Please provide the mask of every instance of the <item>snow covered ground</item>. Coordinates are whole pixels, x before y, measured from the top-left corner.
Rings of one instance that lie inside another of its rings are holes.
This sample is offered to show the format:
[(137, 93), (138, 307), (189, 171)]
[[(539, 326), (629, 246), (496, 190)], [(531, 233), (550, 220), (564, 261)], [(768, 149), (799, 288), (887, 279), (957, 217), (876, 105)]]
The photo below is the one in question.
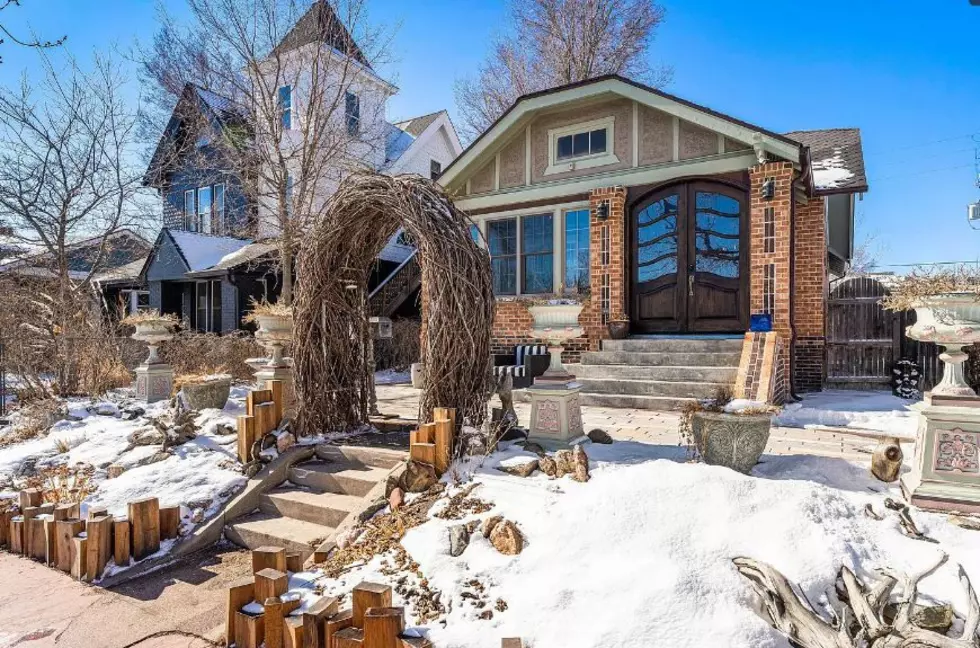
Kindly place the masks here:
[(803, 428), (817, 426), (846, 427), (857, 430), (880, 431), (909, 441), (914, 440), (918, 423), (918, 413), (911, 408), (916, 402), (901, 399), (885, 391), (826, 390), (822, 392), (803, 395), (802, 402), (787, 405), (776, 419), (777, 425)]
[[(431, 517), (441, 506), (437, 502), (427, 523), (409, 530), (402, 543), (435, 590), (440, 590), (448, 615), (420, 630), (442, 647), (498, 647), (501, 637), (521, 637), (540, 647), (562, 646), (786, 648), (789, 643), (750, 610), (750, 589), (730, 561), (741, 555), (768, 562), (799, 584), (809, 599), (819, 606), (834, 590), (834, 579), (842, 563), (863, 575), (878, 567), (888, 566), (913, 572), (932, 564), (941, 550), (951, 554), (949, 563), (921, 585), (924, 596), (951, 602), (962, 616), (967, 600), (957, 580), (957, 565), (962, 564), (975, 583), (980, 582), (980, 534), (951, 524), (945, 516), (912, 510), (915, 521), (939, 545), (904, 537), (895, 513), (884, 508), (885, 497), (901, 498), (897, 488), (874, 480), (865, 467), (829, 457), (766, 455), (750, 477), (719, 467), (685, 463), (683, 449), (624, 441), (608, 445), (585, 444), (592, 461), (592, 480), (583, 484), (566, 477), (552, 481), (539, 472), (528, 478), (512, 477), (493, 468), (524, 451), (512, 449), (492, 455), (482, 467), (473, 467), (471, 477), (481, 484), (471, 494), (494, 504), (493, 510), (458, 521)], [(449, 556), (449, 526), (497, 514), (516, 522), (526, 538), (526, 549), (516, 557), (499, 554), (477, 531), (460, 557)], [(379, 558), (324, 585), (328, 594), (347, 592), (361, 580), (392, 583), (399, 576), (384, 576)], [(487, 606), (479, 608), (461, 594), (473, 578), (485, 584)], [(494, 610), (492, 620), (478, 618), (500, 598), (507, 602), (506, 611)], [(876, 522), (862, 512), (869, 502), (885, 520)], [(411, 626), (411, 604), (395, 595), (395, 605), (406, 605)]]
[(397, 371), (393, 369), (387, 369), (375, 373), (375, 385), (384, 385), (410, 383), (411, 381), (411, 374), (407, 371)]

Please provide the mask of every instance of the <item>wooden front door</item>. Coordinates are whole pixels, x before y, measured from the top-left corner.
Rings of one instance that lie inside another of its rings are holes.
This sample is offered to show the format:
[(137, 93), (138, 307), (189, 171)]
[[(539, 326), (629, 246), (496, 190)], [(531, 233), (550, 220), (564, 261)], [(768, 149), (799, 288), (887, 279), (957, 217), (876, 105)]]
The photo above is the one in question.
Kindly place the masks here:
[(632, 330), (638, 333), (676, 332), (741, 332), (748, 329), (748, 201), (744, 191), (725, 184), (706, 181), (696, 181), (671, 186), (654, 192), (632, 208), (630, 219)]

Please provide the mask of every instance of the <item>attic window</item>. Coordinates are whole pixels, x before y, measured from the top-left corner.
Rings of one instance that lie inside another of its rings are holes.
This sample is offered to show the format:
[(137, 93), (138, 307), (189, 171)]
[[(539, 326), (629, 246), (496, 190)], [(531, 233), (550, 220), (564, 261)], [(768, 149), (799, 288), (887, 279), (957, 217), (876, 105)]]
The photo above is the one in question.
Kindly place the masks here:
[(442, 167), (440, 162), (436, 160), (430, 160), (430, 178), (433, 180), (437, 180), (440, 176), (442, 172)]
[(355, 93), (347, 92), (345, 96), (345, 113), (347, 128), (348, 136), (357, 136), (360, 130), (360, 105), (359, 98)]
[(279, 109), (281, 113), (282, 127), (286, 130), (291, 129), (291, 94), (292, 90), (291, 86), (287, 85), (279, 88), (278, 93), (278, 99)]
[(546, 175), (596, 167), (618, 163), (620, 159), (610, 150), (614, 139), (614, 118), (610, 116), (602, 119), (549, 130), (549, 165), (545, 171)]

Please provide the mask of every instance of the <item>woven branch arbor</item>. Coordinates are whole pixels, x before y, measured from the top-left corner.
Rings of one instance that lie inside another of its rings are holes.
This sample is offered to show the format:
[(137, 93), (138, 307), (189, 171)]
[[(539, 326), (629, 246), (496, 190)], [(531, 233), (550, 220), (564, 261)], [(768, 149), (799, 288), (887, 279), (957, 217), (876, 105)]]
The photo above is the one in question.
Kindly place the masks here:
[(417, 248), (422, 274), (422, 320), (421, 361), (426, 370), (419, 414), (420, 423), (431, 420), (433, 407), (457, 408), (459, 422), (467, 418), (474, 424), (483, 423), (491, 388), (491, 357), (490, 340), (494, 309), (490, 257), (473, 242), (469, 230), (470, 221), (433, 182), (417, 176), (388, 176), (360, 171), (346, 178), (332, 197), (326, 216), (314, 225), (300, 255), (298, 270), (299, 282), (294, 308), (294, 372), (300, 403), (300, 422), (304, 433), (354, 429), (367, 421), (373, 385), (368, 358), (371, 331), (368, 325), (367, 280), (378, 255), (399, 227), (403, 227)]

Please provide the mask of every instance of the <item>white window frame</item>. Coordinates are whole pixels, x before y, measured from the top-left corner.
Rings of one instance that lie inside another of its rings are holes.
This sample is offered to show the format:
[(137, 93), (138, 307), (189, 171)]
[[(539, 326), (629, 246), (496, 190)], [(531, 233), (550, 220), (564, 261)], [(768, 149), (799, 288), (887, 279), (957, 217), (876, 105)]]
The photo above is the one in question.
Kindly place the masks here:
[[(183, 201), (184, 227), (186, 231), (197, 231), (197, 214), (196, 189), (188, 189), (183, 192)], [(188, 203), (188, 196), (191, 200), (191, 209), (189, 213), (187, 209)]]
[[(211, 196), (212, 206), (212, 234), (222, 235), (226, 234), (225, 225), (226, 203), (227, 183), (219, 183), (212, 186)], [(221, 187), (221, 209), (220, 213), (218, 212), (217, 201), (217, 188)]]
[[(548, 130), (549, 152), (548, 165), (544, 172), (545, 176), (571, 171), (599, 167), (621, 162), (613, 151), (615, 140), (615, 117), (610, 116), (603, 118)], [(606, 151), (602, 153), (585, 155), (562, 160), (557, 160), (557, 141), (561, 137), (589, 132), (602, 129), (606, 129)]]
[[(590, 251), (589, 260), (586, 266), (586, 272), (591, 276), (591, 258), (592, 248), (591, 244), (592, 222), (591, 205), (587, 204), (577, 207), (565, 207), (560, 210), (560, 220), (561, 230), (560, 235), (561, 243), (560, 247), (561, 257), (556, 265), (560, 268), (560, 276), (559, 281), (564, 283), (567, 272), (567, 227), (566, 223), (568, 213), (584, 211), (588, 213), (589, 223)], [(566, 286), (566, 292), (570, 289)]]
[[(198, 230), (200, 233), (213, 234), (213, 185), (207, 185), (198, 188), (196, 204), (198, 212)], [(202, 191), (207, 191), (208, 195), (208, 207), (206, 212), (201, 209), (202, 204), (201, 195)]]

